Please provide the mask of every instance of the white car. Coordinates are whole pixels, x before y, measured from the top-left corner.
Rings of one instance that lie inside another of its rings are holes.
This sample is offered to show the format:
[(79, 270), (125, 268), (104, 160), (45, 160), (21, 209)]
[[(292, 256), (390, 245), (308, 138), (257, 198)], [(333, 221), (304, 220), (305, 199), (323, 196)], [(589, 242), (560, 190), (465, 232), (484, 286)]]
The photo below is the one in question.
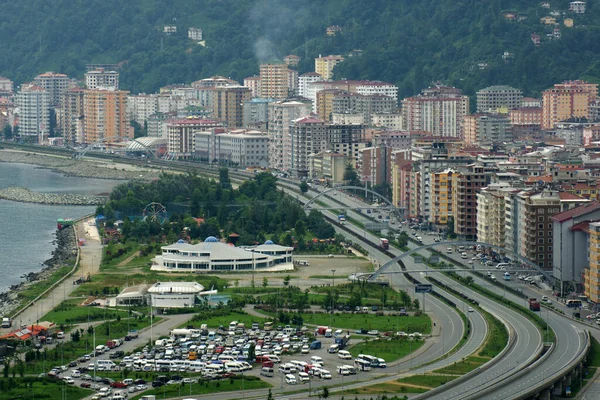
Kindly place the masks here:
[(67, 377), (63, 380), (68, 384), (74, 384), (75, 382), (71, 377)]
[(474, 311), (473, 307), (468, 306), (470, 307), (468, 307), (468, 312), (474, 312)]

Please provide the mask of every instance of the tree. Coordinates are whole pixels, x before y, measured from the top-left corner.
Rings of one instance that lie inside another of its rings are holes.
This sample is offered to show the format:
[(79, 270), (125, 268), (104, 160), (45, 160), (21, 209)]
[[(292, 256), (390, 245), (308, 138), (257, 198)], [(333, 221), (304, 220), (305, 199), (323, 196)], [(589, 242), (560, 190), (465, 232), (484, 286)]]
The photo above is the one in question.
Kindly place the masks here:
[(76, 342), (75, 343), (79, 342), (81, 337), (81, 333), (80, 330), (75, 330), (70, 334), (72, 342)]
[(296, 221), (294, 229), (297, 235), (299, 240), (305, 235), (306, 231), (306, 225), (304, 221), (299, 219), (299, 220)]
[(453, 239), (457, 237), (456, 233), (455, 232), (455, 224), (454, 217), (448, 217), (447, 222), (447, 234), (449, 239)]
[(292, 276), (288, 275), (284, 277), (283, 282), (284, 286), (286, 286), (286, 288), (289, 284), (291, 279), (291, 277)]
[(255, 344), (253, 343), (251, 343), (249, 348), (248, 349), (248, 360), (250, 360), (250, 363), (254, 362), (254, 361), (256, 358), (255, 348)]
[(232, 188), (231, 181), (229, 177), (228, 170), (228, 168), (224, 167), (223, 167), (219, 169), (219, 180), (221, 188), (229, 190), (233, 189)]
[(349, 186), (361, 186), (361, 183), (358, 176), (356, 169), (351, 165), (353, 164), (347, 164), (347, 165), (344, 172), (343, 178)]
[(420, 303), (418, 299), (414, 299), (413, 302), (413, 307), (415, 310), (419, 310), (420, 308)]
[(8, 124), (6, 124), (3, 129), (3, 135), (5, 139), (5, 140), (9, 140), (13, 138), (13, 131), (12, 127)]
[(307, 193), (309, 189), (307, 182), (303, 181), (299, 184), (299, 187), (302, 193)]
[(268, 392), (267, 400), (273, 400), (273, 397), (271, 389), (269, 389)]
[(264, 288), (268, 287), (269, 283), (268, 279), (265, 275), (265, 277), (263, 277), (262, 283), (262, 287)]
[(326, 399), (327, 398), (329, 397), (329, 391), (326, 385), (322, 390), (321, 397)]

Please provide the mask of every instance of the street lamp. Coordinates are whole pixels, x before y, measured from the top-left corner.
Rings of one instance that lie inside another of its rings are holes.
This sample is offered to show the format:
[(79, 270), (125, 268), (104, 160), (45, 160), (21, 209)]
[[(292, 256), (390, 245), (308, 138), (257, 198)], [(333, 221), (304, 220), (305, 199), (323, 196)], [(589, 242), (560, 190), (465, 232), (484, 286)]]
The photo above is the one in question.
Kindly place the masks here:
[(332, 275), (332, 279), (331, 298), (331, 309), (330, 314), (331, 312), (330, 321), (330, 325), (332, 326), (333, 324), (332, 319), (333, 321), (334, 305), (334, 292), (335, 278), (335, 274), (336, 270), (335, 269), (331, 269)]

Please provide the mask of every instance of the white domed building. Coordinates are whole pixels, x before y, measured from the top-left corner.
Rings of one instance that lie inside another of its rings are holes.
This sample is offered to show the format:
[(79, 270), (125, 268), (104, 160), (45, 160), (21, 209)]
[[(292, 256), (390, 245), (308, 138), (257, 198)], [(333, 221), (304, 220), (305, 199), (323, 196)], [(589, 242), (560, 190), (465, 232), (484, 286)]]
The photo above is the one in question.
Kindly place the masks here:
[(180, 240), (176, 243), (161, 248), (162, 254), (154, 258), (151, 269), (157, 271), (203, 273), (246, 271), (278, 271), (293, 270), (292, 254), (293, 248), (275, 244), (270, 240), (261, 245), (253, 247), (238, 247), (221, 242), (216, 238), (210, 235), (202, 243), (190, 244)]

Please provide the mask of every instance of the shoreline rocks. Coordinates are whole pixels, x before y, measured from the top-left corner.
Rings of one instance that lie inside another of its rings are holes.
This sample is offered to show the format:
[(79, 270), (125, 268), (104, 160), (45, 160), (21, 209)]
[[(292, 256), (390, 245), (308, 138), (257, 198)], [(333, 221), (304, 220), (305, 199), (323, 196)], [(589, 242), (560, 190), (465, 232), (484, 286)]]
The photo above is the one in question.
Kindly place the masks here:
[(63, 194), (41, 193), (35, 192), (25, 188), (19, 187), (7, 187), (9, 188), (0, 189), (0, 199), (28, 203), (59, 205), (98, 205), (105, 204), (108, 198), (101, 196), (92, 196), (73, 194)]
[(77, 253), (77, 247), (75, 233), (73, 228), (69, 227), (62, 230), (56, 230), (56, 247), (50, 258), (42, 263), (41, 271), (35, 272), (31, 272), (23, 276), (24, 281), (18, 284), (11, 285), (8, 291), (0, 293), (0, 315), (5, 316), (12, 315), (16, 310), (20, 303), (18, 294), (29, 286), (35, 283), (49, 278), (52, 273), (59, 268), (68, 265), (69, 261), (73, 260)]

